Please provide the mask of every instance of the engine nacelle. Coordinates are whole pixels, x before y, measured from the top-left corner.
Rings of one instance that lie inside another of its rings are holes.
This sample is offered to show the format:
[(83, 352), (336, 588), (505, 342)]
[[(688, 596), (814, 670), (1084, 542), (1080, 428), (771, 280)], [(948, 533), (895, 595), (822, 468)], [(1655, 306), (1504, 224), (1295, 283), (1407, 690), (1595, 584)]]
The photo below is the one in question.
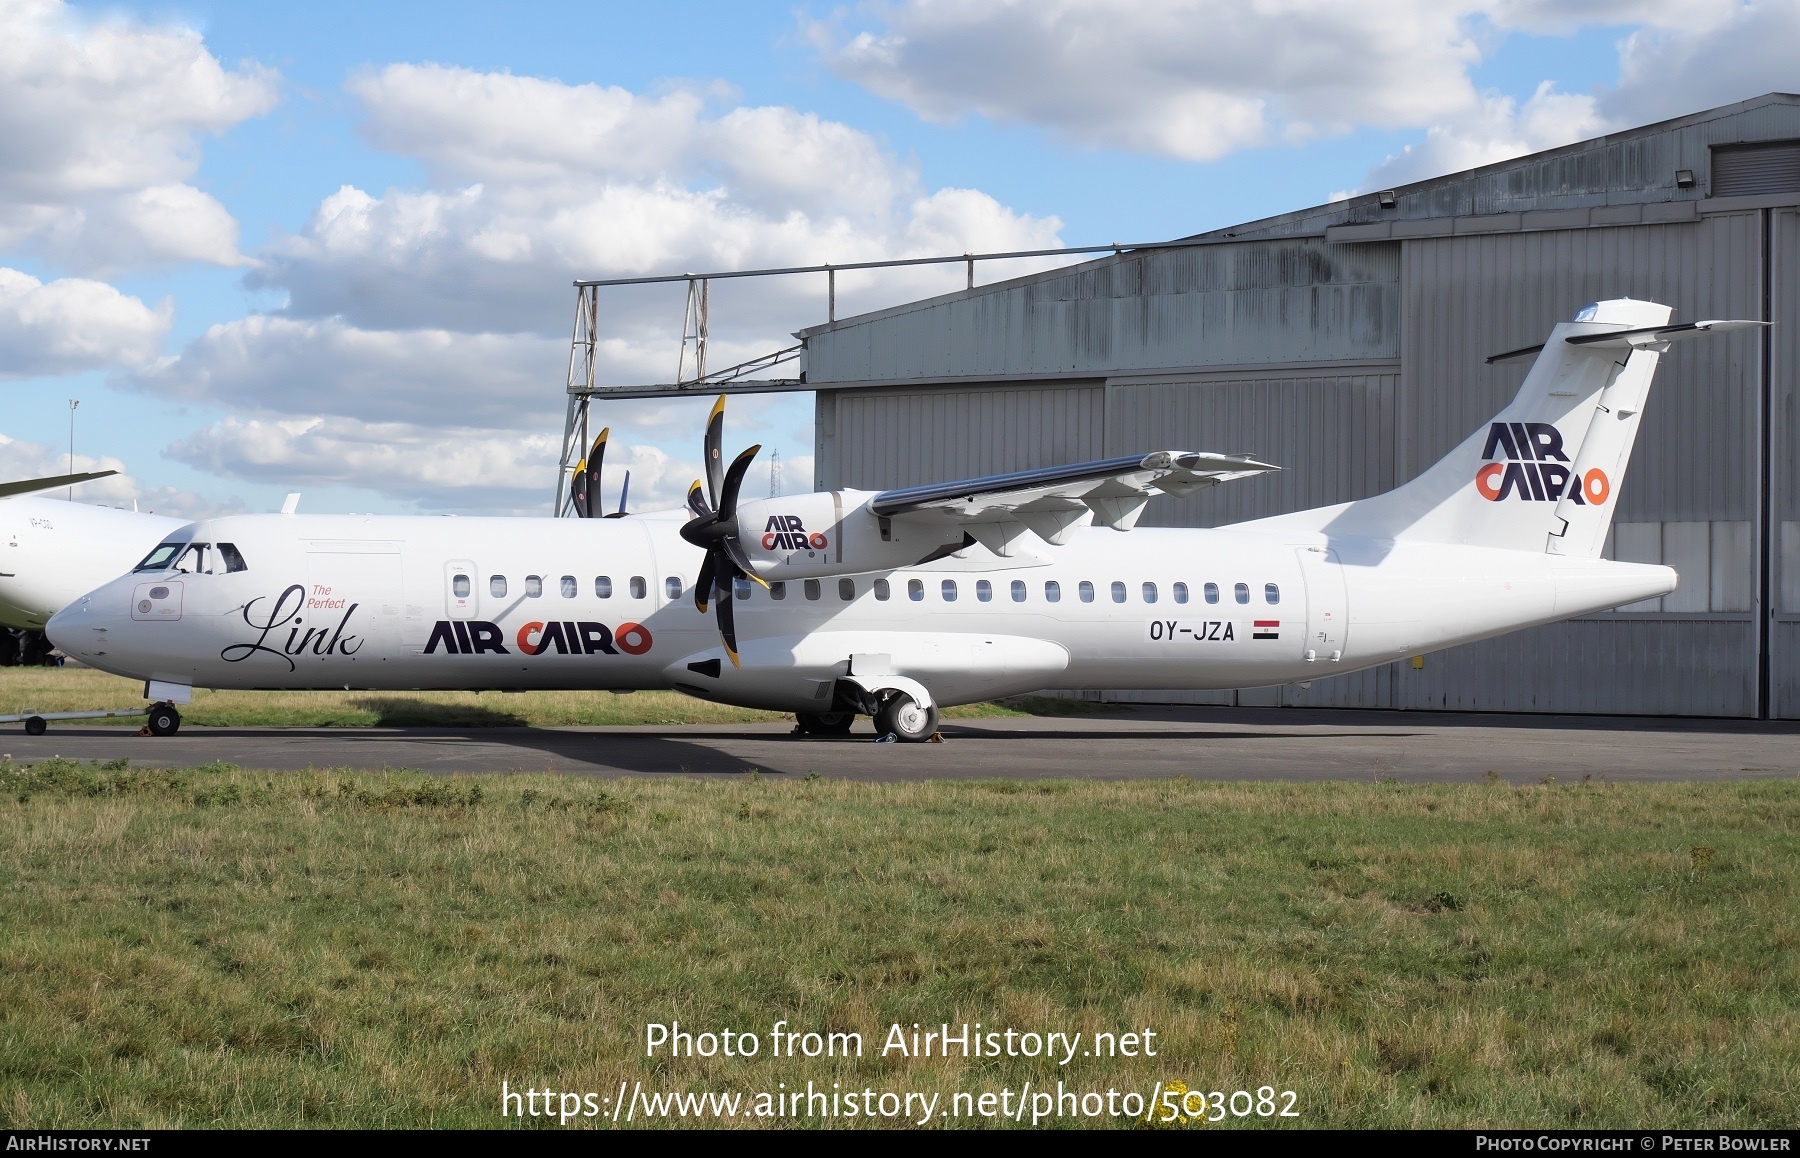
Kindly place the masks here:
[(942, 519), (903, 516), (890, 519), (877, 518), (868, 507), (877, 492), (844, 490), (739, 502), (736, 515), (740, 542), (759, 576), (769, 581), (864, 573), (908, 567), (962, 546), (965, 540), (963, 529)]

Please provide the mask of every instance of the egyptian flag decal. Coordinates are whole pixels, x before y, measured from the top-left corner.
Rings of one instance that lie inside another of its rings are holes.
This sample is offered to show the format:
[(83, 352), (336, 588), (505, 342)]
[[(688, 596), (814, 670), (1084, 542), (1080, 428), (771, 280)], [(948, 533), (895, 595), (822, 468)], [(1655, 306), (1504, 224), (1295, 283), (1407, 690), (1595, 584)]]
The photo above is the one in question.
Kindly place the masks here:
[(1279, 629), (1281, 623), (1277, 620), (1258, 620), (1253, 622), (1253, 638), (1257, 640), (1278, 640), (1280, 636)]

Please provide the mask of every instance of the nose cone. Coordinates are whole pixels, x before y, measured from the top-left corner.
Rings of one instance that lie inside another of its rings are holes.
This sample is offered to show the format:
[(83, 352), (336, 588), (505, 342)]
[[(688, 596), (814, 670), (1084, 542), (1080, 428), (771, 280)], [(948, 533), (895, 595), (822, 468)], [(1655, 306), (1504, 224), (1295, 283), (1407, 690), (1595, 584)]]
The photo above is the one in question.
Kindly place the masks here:
[(81, 622), (89, 616), (87, 605), (88, 600), (85, 596), (50, 617), (43, 630), (50, 642), (66, 654), (75, 654), (70, 650)]

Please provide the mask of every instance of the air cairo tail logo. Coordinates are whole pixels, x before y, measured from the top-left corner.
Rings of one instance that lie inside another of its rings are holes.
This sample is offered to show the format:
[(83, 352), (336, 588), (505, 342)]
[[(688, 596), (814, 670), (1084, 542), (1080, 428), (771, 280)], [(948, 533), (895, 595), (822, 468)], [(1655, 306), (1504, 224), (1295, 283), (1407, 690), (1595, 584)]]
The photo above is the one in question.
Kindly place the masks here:
[(768, 551), (783, 550), (793, 551), (806, 549), (821, 551), (828, 547), (828, 539), (823, 533), (807, 533), (800, 517), (795, 515), (771, 515), (768, 519), (761, 542), (763, 549)]
[(1522, 501), (1559, 501), (1567, 496), (1578, 505), (1601, 505), (1610, 497), (1610, 480), (1600, 468), (1593, 468), (1576, 478), (1564, 450), (1561, 432), (1552, 424), (1539, 422), (1492, 422), (1482, 457), (1489, 461), (1475, 472), (1475, 487), (1486, 500), (1499, 502), (1513, 496)]

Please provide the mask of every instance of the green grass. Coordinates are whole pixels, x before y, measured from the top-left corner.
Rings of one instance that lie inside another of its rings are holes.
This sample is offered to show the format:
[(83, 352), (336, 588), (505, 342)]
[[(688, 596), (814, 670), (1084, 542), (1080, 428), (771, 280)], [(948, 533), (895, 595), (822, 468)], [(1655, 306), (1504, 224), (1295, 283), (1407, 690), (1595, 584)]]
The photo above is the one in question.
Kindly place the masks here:
[[(647, 691), (624, 695), (600, 691), (463, 692), (217, 691), (195, 689), (193, 702), (180, 708), (184, 724), (208, 726), (305, 726), (318, 727), (443, 726), (447, 727), (657, 725), (791, 721), (793, 716), (710, 703), (675, 692)], [(124, 708), (143, 702), (141, 683), (87, 668), (0, 668), (0, 714)], [(974, 718), (1017, 715), (1058, 715), (1122, 709), (1086, 701), (1021, 696), (1003, 703), (972, 704), (946, 709), (945, 718)], [(120, 717), (82, 722), (87, 725), (142, 726), (138, 718)]]
[[(159, 771), (50, 762), (0, 773), (0, 1127), (499, 1125), (499, 1083), (613, 1094), (622, 1080), (670, 1090), (830, 1087), (973, 1092), (1064, 1080), (1071, 1088), (1293, 1088), (1310, 1126), (1790, 1126), (1800, 1080), (1800, 789), (1794, 782), (1506, 786), (1148, 782), (871, 784), (762, 777), (724, 781), (248, 773), (229, 767)], [(884, 1059), (876, 1051), (887, 1025), (948, 1021), (1021, 1029), (1157, 1030), (1161, 1057), (1130, 1060)], [(797, 1028), (859, 1030), (870, 1048), (861, 1060), (645, 1059), (645, 1021), (767, 1032), (782, 1017)]]

